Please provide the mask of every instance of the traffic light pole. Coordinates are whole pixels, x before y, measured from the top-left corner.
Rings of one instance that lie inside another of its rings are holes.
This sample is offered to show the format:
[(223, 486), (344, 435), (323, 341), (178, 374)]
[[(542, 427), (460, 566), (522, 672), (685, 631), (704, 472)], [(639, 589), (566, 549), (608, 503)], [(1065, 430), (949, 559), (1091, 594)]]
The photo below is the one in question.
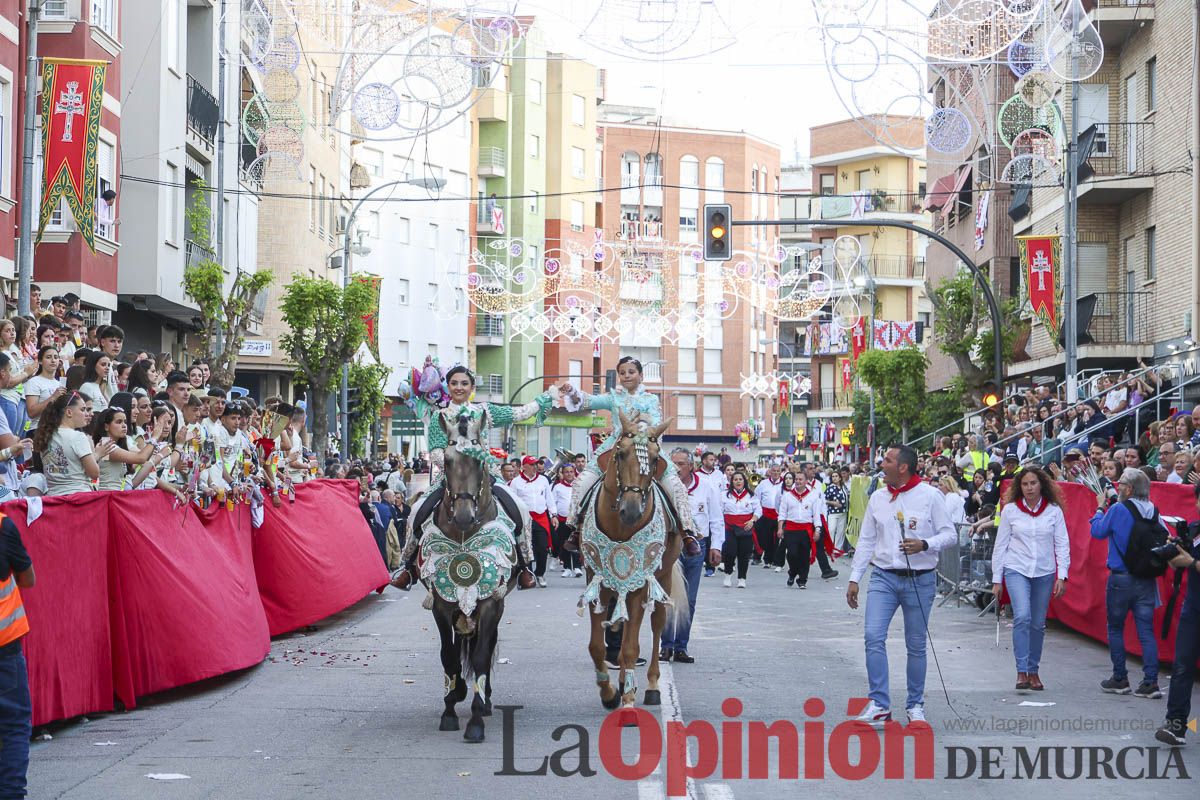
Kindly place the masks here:
[[(872, 227), (890, 227), (903, 229), (923, 235), (937, 242), (954, 254), (973, 274), (988, 306), (995, 334), (993, 338), (993, 378), (998, 388), (1002, 388), (1004, 379), (1003, 350), (1001, 331), (1002, 319), (999, 305), (986, 276), (966, 253), (951, 241), (929, 229), (906, 222), (886, 220), (861, 221), (862, 225)], [(789, 226), (830, 226), (830, 220), (812, 219), (781, 219), (777, 220), (731, 220), (728, 225), (735, 227), (768, 226), (772, 227)]]

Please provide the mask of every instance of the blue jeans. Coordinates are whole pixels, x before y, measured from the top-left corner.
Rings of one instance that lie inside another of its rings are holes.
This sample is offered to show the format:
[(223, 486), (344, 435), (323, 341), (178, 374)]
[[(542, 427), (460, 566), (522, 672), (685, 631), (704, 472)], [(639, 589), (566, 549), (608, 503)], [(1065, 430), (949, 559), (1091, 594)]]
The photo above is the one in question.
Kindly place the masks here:
[(26, 404), (22, 401), (13, 401), (0, 397), (0, 410), (4, 413), (12, 433), (19, 439), (24, 438), (24, 430), (28, 417)]
[(886, 647), (888, 629), (897, 609), (902, 609), (907, 657), (907, 690), (906, 709), (924, 703), (924, 688), (926, 673), (926, 645), (928, 617), (932, 609), (936, 586), (936, 573), (932, 571), (915, 577), (904, 577), (875, 568), (870, 579), (865, 610), (865, 647), (869, 689), (869, 698), (882, 708), (890, 709), (888, 661)]
[(1196, 674), (1196, 663), (1200, 653), (1200, 591), (1191, 588), (1192, 579), (1200, 577), (1194, 573), (1188, 576), (1189, 590), (1178, 622), (1174, 663), (1168, 692), (1166, 720), (1184, 724), (1190, 717), (1192, 688)]
[(1014, 622), (1013, 629), (1013, 648), (1017, 671), (1037, 674), (1043, 647), (1047, 612), (1056, 576), (1052, 573), (1031, 578), (1009, 569), (1004, 570), (1004, 580), (1012, 605)]
[(29, 749), (31, 733), (31, 705), (26, 662), (20, 647), (0, 656), (0, 800), (12, 800), (26, 797), (26, 776), (29, 759)]
[(1145, 681), (1153, 683), (1157, 681), (1158, 671), (1158, 654), (1153, 621), (1154, 613), (1158, 600), (1155, 579), (1135, 577), (1127, 573), (1111, 572), (1107, 581), (1106, 600), (1108, 641), (1113, 669), (1113, 677), (1119, 680), (1127, 678), (1126, 655), (1123, 632), (1126, 618), (1132, 610), (1137, 635), (1143, 651), (1143, 669)]
[(680, 555), (680, 562), (685, 580), (690, 613), (675, 625), (675, 614), (668, 612), (668, 619), (661, 646), (667, 649), (686, 651), (690, 640), (690, 630), (695, 613), (697, 596), (707, 551), (706, 549), (700, 554), (692, 557)]

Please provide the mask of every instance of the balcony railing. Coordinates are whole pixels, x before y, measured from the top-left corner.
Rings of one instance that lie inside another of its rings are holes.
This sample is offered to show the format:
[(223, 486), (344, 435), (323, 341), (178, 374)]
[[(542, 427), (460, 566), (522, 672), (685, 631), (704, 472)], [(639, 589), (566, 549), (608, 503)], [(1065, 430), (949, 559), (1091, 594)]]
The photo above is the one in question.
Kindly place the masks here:
[(498, 374), (490, 374), (481, 382), (483, 391), (486, 395), (499, 398), (504, 396), (504, 383), (503, 376)]
[(630, 240), (661, 241), (663, 237), (663, 223), (650, 221), (621, 220), (619, 239), (623, 240)]
[[(476, 226), (477, 234), (502, 234), (506, 217), (503, 207), (490, 200), (486, 200), (477, 207)], [(496, 210), (500, 211), (499, 215), (493, 214)], [(500, 226), (496, 224), (498, 215)]]
[(851, 401), (852, 393), (832, 390), (813, 391), (808, 396), (808, 409), (814, 411), (849, 410)]
[(925, 275), (925, 259), (921, 257), (912, 257), (904, 255), (873, 255), (865, 258), (864, 265), (875, 279), (923, 279)]
[(1149, 122), (1098, 123), (1093, 147), (1087, 162), (1097, 175), (1108, 177), (1127, 175), (1131, 176), (1151, 174), (1154, 169), (1154, 124)]
[(495, 147), (481, 147), (479, 152), (478, 175), (485, 177), (504, 177), (506, 173), (506, 155), (505, 150)]
[(214, 141), (219, 119), (219, 111), (217, 102), (214, 96), (192, 76), (187, 75), (187, 129), (212, 147)]
[(1091, 320), (1086, 332), (1096, 344), (1147, 344), (1153, 341), (1151, 325), (1155, 317), (1152, 312), (1152, 292), (1105, 292), (1095, 293), (1096, 301)]
[(185, 250), (185, 262), (188, 267), (203, 261), (215, 261), (215, 251), (190, 239), (186, 241)]
[(503, 318), (489, 315), (480, 315), (476, 317), (475, 335), (482, 337), (504, 337), (504, 322)]

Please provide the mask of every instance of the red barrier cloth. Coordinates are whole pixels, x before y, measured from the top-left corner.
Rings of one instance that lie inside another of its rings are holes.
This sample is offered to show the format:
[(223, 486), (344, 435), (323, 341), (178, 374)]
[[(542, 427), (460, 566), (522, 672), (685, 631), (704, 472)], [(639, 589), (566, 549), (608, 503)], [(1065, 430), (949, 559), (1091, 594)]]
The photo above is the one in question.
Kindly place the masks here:
[[(1049, 615), (1074, 629), (1107, 644), (1106, 584), (1109, 573), (1107, 567), (1108, 540), (1093, 539), (1090, 535), (1090, 521), (1096, 509), (1096, 495), (1085, 486), (1071, 483), (1058, 483), (1064, 494), (1065, 513), (1070, 541), (1071, 561), (1066, 592), (1062, 598), (1051, 601)], [(1152, 482), (1151, 499), (1162, 515), (1182, 517), (1191, 522), (1199, 518), (1191, 486)], [(1170, 569), (1159, 581), (1159, 593), (1163, 603), (1155, 612), (1155, 630), (1160, 660), (1173, 661), (1178, 616), (1189, 577), (1185, 577), (1174, 613), (1175, 618), (1166, 641), (1159, 636), (1165, 611), (1165, 604), (1171, 593), (1174, 571)], [(1137, 638), (1132, 615), (1128, 615), (1124, 632), (1127, 651), (1141, 656), (1141, 647)]]
[(193, 505), (172, 509), (174, 499), (161, 491), (110, 493), (111, 591), (118, 601), (112, 615), (113, 670), (116, 694), (127, 707), (135, 707), (137, 697), (255, 665), (267, 655), (270, 645), (266, 619), (258, 593), (252, 556), (249, 506), (239, 504), (231, 511), (215, 503), (206, 510)]
[(358, 505), (358, 482), (349, 480), (321, 480), (297, 485), (294, 504), (288, 497), (277, 510), (268, 501), (263, 525), (255, 532), (253, 552), (260, 596), (272, 636), (303, 627), (342, 610), (388, 582), (389, 576), (375, 541)]
[(45, 513), (31, 527), (26, 524), (27, 512), (25, 500), (6, 502), (1, 509), (17, 526), (35, 567), (36, 586), (21, 592), (31, 630), (22, 641), (27, 661), (34, 725), (113, 708), (113, 676), (110, 619), (108, 508), (107, 493), (82, 493), (67, 497), (44, 499)]

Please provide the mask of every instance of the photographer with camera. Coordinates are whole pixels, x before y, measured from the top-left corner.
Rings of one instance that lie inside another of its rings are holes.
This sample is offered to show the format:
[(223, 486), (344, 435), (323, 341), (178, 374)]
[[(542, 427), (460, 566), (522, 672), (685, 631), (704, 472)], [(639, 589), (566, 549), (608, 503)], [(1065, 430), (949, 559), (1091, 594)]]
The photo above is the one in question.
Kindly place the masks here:
[[(1191, 713), (1191, 697), (1196, 671), (1196, 663), (1200, 653), (1200, 521), (1184, 527), (1181, 523), (1176, 537), (1169, 542), (1177, 552), (1168, 563), (1182, 573), (1186, 571), (1187, 591), (1179, 619), (1176, 635), (1174, 663), (1167, 698), (1167, 709), (1165, 723), (1155, 734), (1156, 740), (1172, 746), (1182, 746), (1185, 742), (1186, 725)], [(1200, 509), (1200, 484), (1193, 490)], [(1180, 580), (1182, 574), (1176, 574), (1176, 582)]]
[(1090, 533), (1093, 539), (1108, 540), (1107, 566), (1110, 572), (1106, 588), (1107, 630), (1113, 672), (1111, 677), (1101, 682), (1102, 691), (1128, 695), (1131, 691), (1126, 668), (1126, 654), (1123, 631), (1126, 618), (1132, 612), (1143, 657), (1143, 681), (1131, 692), (1138, 697), (1157, 699), (1163, 697), (1158, 685), (1158, 654), (1153, 622), (1154, 612), (1159, 603), (1156, 581), (1166, 571), (1166, 560), (1155, 556), (1154, 549), (1166, 543), (1168, 531), (1149, 498), (1150, 480), (1139, 469), (1125, 469), (1118, 480), (1118, 500), (1106, 509), (1109, 500), (1104, 492), (1096, 493), (1098, 508), (1092, 520)]

